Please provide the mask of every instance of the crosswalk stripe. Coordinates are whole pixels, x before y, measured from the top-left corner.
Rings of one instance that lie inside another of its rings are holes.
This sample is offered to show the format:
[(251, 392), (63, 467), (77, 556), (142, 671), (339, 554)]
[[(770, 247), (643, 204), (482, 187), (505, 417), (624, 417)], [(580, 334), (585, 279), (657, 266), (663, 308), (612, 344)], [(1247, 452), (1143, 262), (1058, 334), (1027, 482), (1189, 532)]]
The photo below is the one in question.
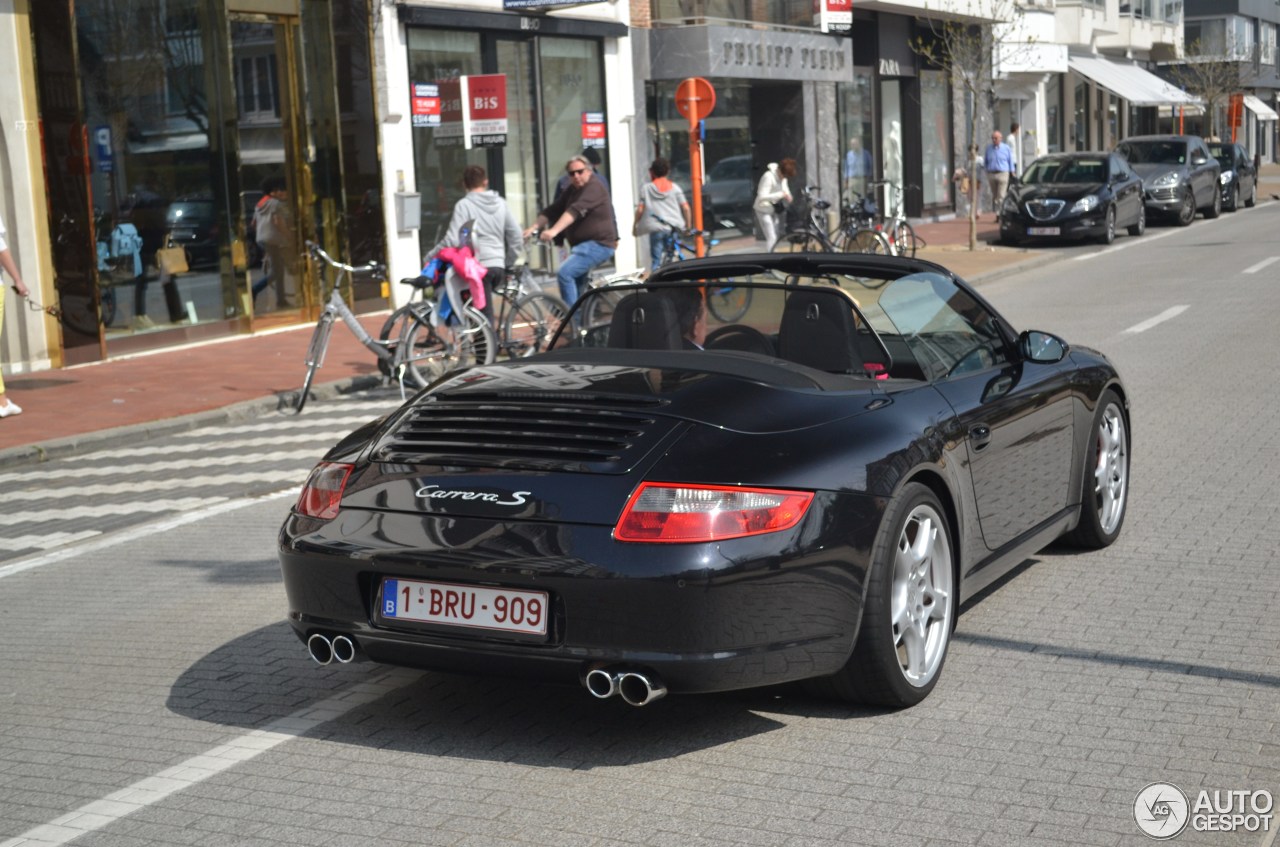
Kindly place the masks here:
[(267, 422), (247, 423), (213, 429), (205, 427), (172, 434), (175, 438), (186, 439), (200, 438), (215, 430), (220, 435), (235, 435), (276, 431), (286, 428), (293, 432), (310, 428), (344, 426), (353, 428), (381, 417), (393, 409), (384, 406), (370, 406), (369, 414), (358, 414), (312, 418), (287, 418)]
[(0, 514), (0, 526), (16, 525), (26, 523), (37, 523), (54, 519), (63, 521), (140, 513), (152, 513), (181, 512), (226, 501), (226, 497), (196, 497), (194, 498), (160, 499), (149, 501), (102, 504), (93, 506), (73, 506), (64, 509), (33, 511)]
[(193, 470), (210, 467), (226, 468), (243, 465), (255, 465), (283, 462), (317, 463), (332, 443), (327, 443), (321, 448), (304, 450), (239, 453), (228, 456), (203, 456), (196, 458), (90, 467), (83, 466), (33, 469), (29, 471), (4, 474), (0, 474), (0, 484), (26, 484), (59, 480), (114, 476), (124, 478), (176, 470)]
[[(114, 496), (151, 493), (184, 489), (212, 489), (219, 486), (270, 482), (282, 487), (295, 483), (300, 487), (305, 480), (307, 469), (281, 469), (273, 471), (213, 474), (154, 480), (121, 480), (115, 482), (75, 486), (74, 497), (78, 499), (103, 496)], [(51, 489), (46, 491), (34, 490), (18, 490), (0, 491), (0, 504), (7, 502), (20, 502), (27, 504), (42, 500), (56, 500), (64, 502), (68, 499), (68, 492), (61, 490)]]
[(22, 550), (48, 550), (100, 535), (102, 531), (94, 530), (76, 532), (55, 532), (36, 535), (24, 535), (9, 537), (0, 537), (0, 550), (15, 552)]

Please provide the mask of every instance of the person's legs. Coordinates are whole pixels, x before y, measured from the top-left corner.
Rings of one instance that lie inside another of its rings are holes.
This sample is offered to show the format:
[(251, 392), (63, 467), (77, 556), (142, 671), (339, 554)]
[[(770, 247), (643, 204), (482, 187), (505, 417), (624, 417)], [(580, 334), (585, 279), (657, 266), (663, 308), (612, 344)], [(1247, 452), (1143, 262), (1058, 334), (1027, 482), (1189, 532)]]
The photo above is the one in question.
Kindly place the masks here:
[(993, 210), (997, 218), (1000, 216), (1001, 208), (1009, 181), (1009, 174), (1004, 172), (991, 173), (989, 180), (992, 198)]
[(491, 325), (495, 323), (495, 315), (493, 301), (495, 288), (499, 287), (504, 281), (506, 271), (502, 268), (487, 268), (483, 281), (485, 290), (485, 306), (481, 311), (488, 319)]
[(664, 234), (655, 232), (649, 234), (651, 261), (651, 269), (656, 270), (661, 264), (663, 255), (665, 251), (666, 237)]
[(756, 218), (764, 237), (765, 245), (765, 250), (768, 251), (772, 249), (777, 240), (777, 233), (776, 220), (773, 213), (756, 210)]
[(570, 307), (576, 301), (591, 269), (611, 258), (615, 251), (595, 241), (587, 241), (574, 246), (556, 274), (562, 300)]

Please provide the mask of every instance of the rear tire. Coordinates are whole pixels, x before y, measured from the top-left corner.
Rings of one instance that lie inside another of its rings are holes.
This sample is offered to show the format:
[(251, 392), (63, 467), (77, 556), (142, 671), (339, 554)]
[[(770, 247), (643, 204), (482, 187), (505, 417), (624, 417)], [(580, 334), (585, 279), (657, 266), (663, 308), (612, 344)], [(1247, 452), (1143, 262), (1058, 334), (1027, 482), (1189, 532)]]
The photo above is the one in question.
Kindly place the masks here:
[(1216, 184), (1213, 189), (1213, 199), (1210, 205), (1202, 211), (1206, 219), (1214, 219), (1219, 217), (1222, 213), (1223, 203), (1220, 189)]
[(1135, 224), (1129, 226), (1127, 230), (1130, 236), (1141, 236), (1145, 233), (1146, 227), (1146, 218), (1145, 205), (1140, 205), (1138, 218)]
[(1121, 531), (1126, 513), (1129, 476), (1129, 449), (1126, 418), (1119, 397), (1114, 391), (1108, 390), (1100, 398), (1092, 429), (1092, 440), (1086, 452), (1083, 469), (1081, 514), (1078, 527), (1062, 539), (1071, 545), (1092, 549), (1100, 549), (1113, 543)]
[(1255, 206), (1257, 201), (1257, 181), (1255, 176), (1254, 184), (1251, 187), (1248, 199), (1246, 199), (1245, 204), (1246, 208), (1251, 208)]
[(873, 545), (865, 606), (852, 655), (843, 669), (831, 677), (813, 681), (814, 689), (841, 699), (900, 708), (915, 705), (928, 696), (940, 678), (956, 615), (955, 570), (946, 511), (932, 490), (920, 483), (908, 483), (889, 505)]
[(825, 252), (826, 249), (817, 238), (805, 231), (797, 231), (783, 234), (774, 245), (770, 252), (775, 253)]
[(753, 292), (751, 288), (743, 286), (732, 286), (707, 291), (707, 307), (712, 316), (722, 323), (727, 324), (732, 324), (740, 320), (748, 311), (752, 302)]
[(888, 239), (882, 233), (868, 229), (864, 229), (857, 232), (852, 241), (849, 252), (854, 252), (881, 255), (895, 255)]
[(1189, 186), (1187, 186), (1184, 200), (1176, 219), (1176, 225), (1180, 227), (1185, 227), (1190, 225), (1195, 218), (1196, 210), (1193, 192)]

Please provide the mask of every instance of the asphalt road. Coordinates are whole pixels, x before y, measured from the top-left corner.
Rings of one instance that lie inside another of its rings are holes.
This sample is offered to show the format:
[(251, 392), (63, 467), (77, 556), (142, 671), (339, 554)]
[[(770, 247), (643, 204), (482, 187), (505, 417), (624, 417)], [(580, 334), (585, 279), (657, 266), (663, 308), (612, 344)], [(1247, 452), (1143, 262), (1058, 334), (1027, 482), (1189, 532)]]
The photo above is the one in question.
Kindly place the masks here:
[[(1132, 490), (1126, 529), (1114, 547), (1088, 555), (1052, 548), (964, 608), (941, 684), (922, 705), (897, 713), (846, 707), (787, 689), (664, 700), (643, 710), (593, 699), (578, 689), (359, 665), (315, 667), (283, 622), (285, 605), (274, 554), (275, 534), (292, 493), (272, 494), (305, 475), (312, 451), (391, 401), (388, 397), (317, 404), (314, 419), (270, 419), (147, 443), (152, 453), (92, 457), (29, 469), (62, 476), (1, 479), (0, 517), (33, 513), (0, 527), (0, 539), (91, 531), (95, 534), (0, 555), (0, 844), (150, 845), (716, 845), (1133, 845), (1149, 843), (1134, 821), (1135, 798), (1151, 782), (1173, 782), (1195, 801), (1200, 790), (1280, 793), (1280, 516), (1273, 485), (1280, 472), (1280, 348), (1273, 329), (1280, 310), (1280, 203), (1181, 229), (1156, 229), (1103, 250), (1082, 246), (1053, 266), (986, 283), (981, 290), (1019, 327), (1049, 330), (1107, 352), (1120, 366), (1134, 397)], [(1183, 832), (1175, 844), (1273, 846), (1275, 816), (1267, 831)], [(209, 505), (178, 507), (179, 501), (214, 497)]]

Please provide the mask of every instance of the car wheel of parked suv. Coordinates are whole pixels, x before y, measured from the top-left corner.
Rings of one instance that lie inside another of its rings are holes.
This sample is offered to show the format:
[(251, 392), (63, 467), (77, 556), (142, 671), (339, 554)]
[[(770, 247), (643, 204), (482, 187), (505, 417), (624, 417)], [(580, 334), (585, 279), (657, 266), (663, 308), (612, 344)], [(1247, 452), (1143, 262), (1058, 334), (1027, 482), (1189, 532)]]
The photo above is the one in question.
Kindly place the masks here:
[(1188, 185), (1185, 190), (1183, 203), (1179, 211), (1176, 222), (1178, 226), (1184, 227), (1190, 225), (1194, 219), (1196, 211), (1194, 196), (1192, 191)]
[(1214, 188), (1212, 204), (1202, 211), (1206, 219), (1213, 219), (1219, 217), (1222, 211), (1223, 205), (1220, 189)]

